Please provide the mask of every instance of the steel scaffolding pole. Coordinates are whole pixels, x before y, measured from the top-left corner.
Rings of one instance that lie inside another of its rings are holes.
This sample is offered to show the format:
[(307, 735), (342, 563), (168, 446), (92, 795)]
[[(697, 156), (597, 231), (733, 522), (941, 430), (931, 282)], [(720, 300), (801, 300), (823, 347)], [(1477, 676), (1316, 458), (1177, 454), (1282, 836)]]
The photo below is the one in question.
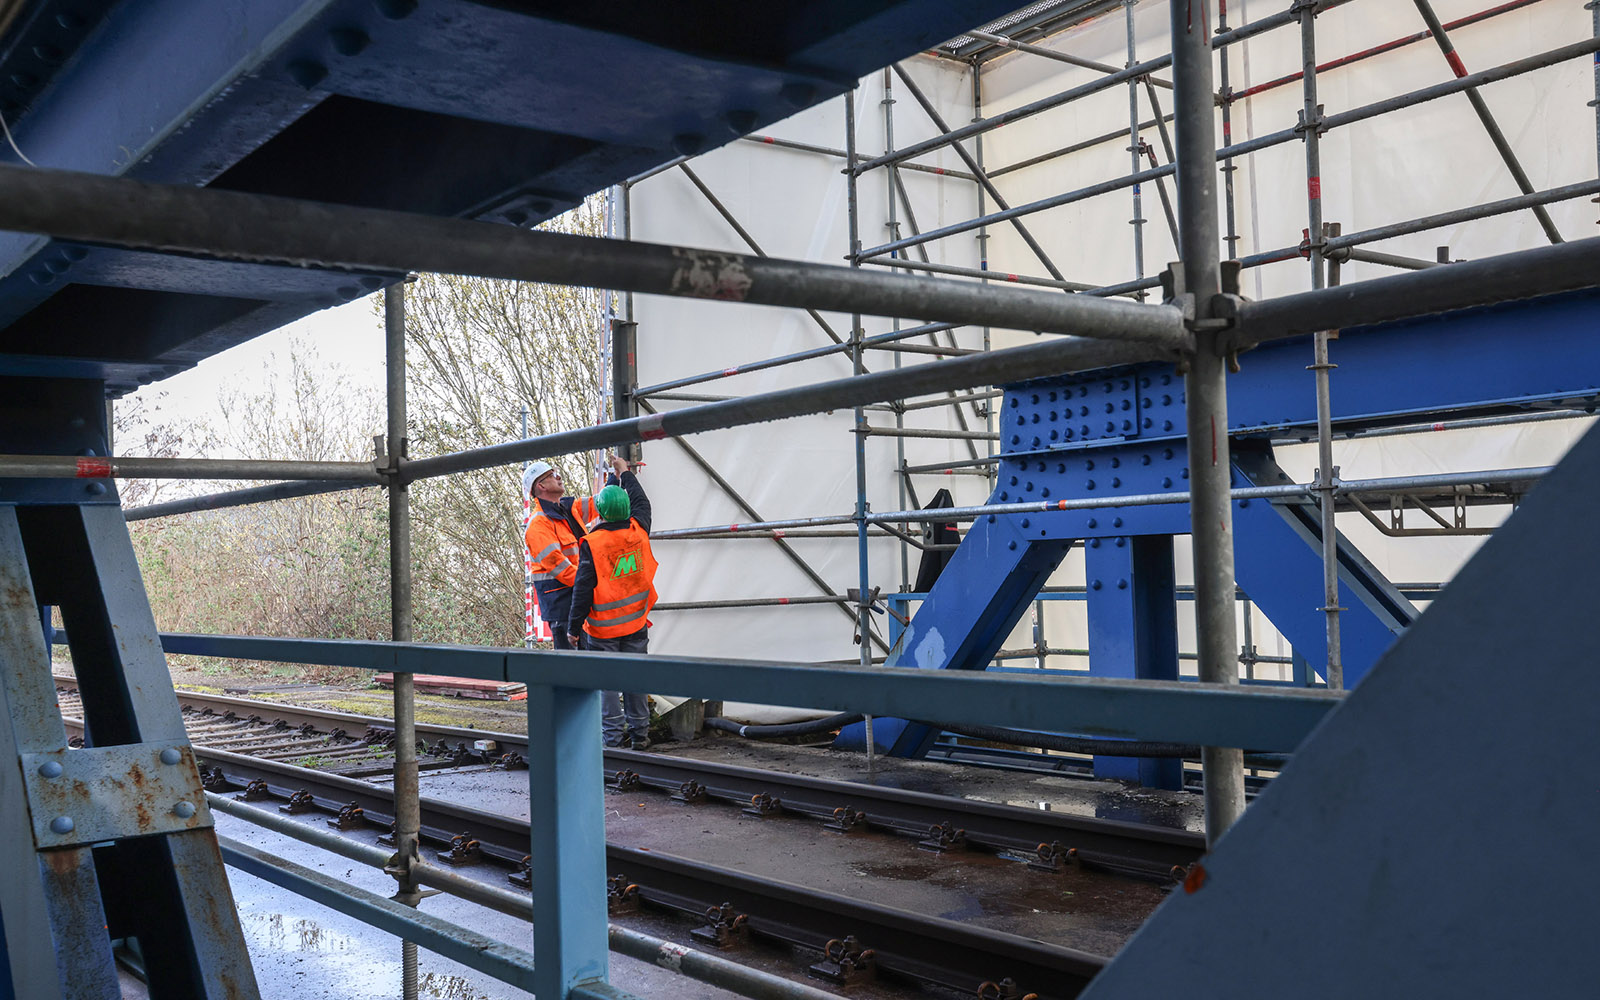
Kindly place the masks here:
[[(857, 531), (858, 591), (856, 605), (856, 637), (861, 667), (870, 668), (872, 664), (871, 590), (870, 578), (866, 460), (866, 415), (858, 405), (853, 411), (855, 484), (856, 488), (855, 510)], [(844, 94), (845, 118), (848, 253), (847, 258), (851, 268), (860, 268), (858, 175), (853, 168), (857, 160), (856, 149), (855, 88)], [(864, 375), (862, 341), (864, 334), (861, 314), (852, 315), (853, 362), (857, 376)], [(865, 719), (865, 752), (869, 773), (874, 768), (875, 754), (872, 719), (869, 714)]]
[[(685, 161), (679, 164), (679, 168), (750, 249), (759, 257), (765, 258), (769, 256), (736, 218)], [(837, 334), (816, 309), (806, 306), (805, 311), (825, 334), (836, 344), (844, 345), (845, 341)]]
[[(416, 750), (414, 674), (396, 670), (393, 689), (394, 747), (395, 855), (390, 864), (398, 885), (394, 900), (415, 908), (422, 897), (411, 867), (420, 857), (420, 791)], [(397, 471), (407, 455), (407, 429), (405, 285), (403, 281), (385, 288), (387, 465)], [(397, 477), (389, 485), (389, 568), (391, 603), (391, 637), (394, 642), (412, 642), (411, 528), (408, 485)], [(414, 941), (402, 940), (402, 995), (405, 1000), (416, 1000), (418, 984), (417, 947)]]
[[(1193, 297), (1196, 348), (1185, 379), (1188, 455), (1191, 478), (1191, 511), (1199, 678), (1205, 684), (1238, 685), (1230, 452), (1227, 414), (1225, 337), (1213, 321), (1222, 290), (1217, 202), (1212, 47), (1207, 1), (1170, 4), (1177, 127), (1177, 181), (1181, 239), (1180, 252), (1183, 293)], [(1202, 753), (1207, 845), (1213, 845), (1244, 810), (1243, 754), (1236, 748), (1204, 747)]]
[[(950, 146), (967, 166), (996, 205), (1006, 211), (1010, 206), (976, 160), (960, 141), (951, 141)], [(951, 130), (936, 108), (900, 65), (896, 63), (893, 68), (911, 94), (937, 129), (942, 133), (948, 134)], [(1066, 281), (1065, 276), (1056, 266), (1032, 234), (1017, 216), (1009, 220), (1024, 243), (1030, 248), (1049, 274), (1058, 281)], [(859, 174), (859, 170), (851, 169), (847, 172), (853, 177)], [(860, 252), (858, 247), (854, 252), (859, 262)]]
[[(1477, 87), (1468, 87), (1465, 93), (1486, 132), (1523, 194), (1532, 194), (1535, 190), (1530, 179)], [(1415, 5), (1450, 67), (1458, 78), (1467, 76), (1467, 70), (1429, 0), (1414, 0)], [(1564, 240), (1548, 212), (1541, 205), (1533, 205), (1532, 210), (1551, 243), (1559, 243)]]
[[(1231, 156), (1226, 155), (1227, 148), (1232, 145), (1232, 106), (1234, 102), (1230, 79), (1231, 54), (1227, 46), (1220, 49), (1219, 71), (1223, 154), (1220, 169), (1224, 181), (1225, 230), (1226, 258), (1237, 258), (1238, 244), (1241, 238), (1237, 232), (1235, 184), (1234, 176), (1238, 169)], [(1219, 0), (1217, 31), (1222, 33), (1227, 31), (1228, 0)], [(1158, 120), (1161, 113), (1157, 110)]]
[[(1142, 165), (1143, 144), (1139, 129), (1139, 102), (1140, 78), (1128, 79), (1129, 132), (1130, 173), (1138, 173)], [(1145, 277), (1144, 262), (1144, 224), (1141, 186), (1135, 185), (1132, 189), (1132, 201), (1133, 217), (1130, 221), (1133, 231), (1133, 249), (1135, 280), (1141, 280)], [(1137, 0), (1123, 0), (1126, 28), (1127, 66), (1133, 66), (1137, 60), (1134, 9)], [(1042, 608), (1038, 613), (1042, 624)], [(1137, 297), (1142, 301), (1144, 297), (1141, 292)], [(1044, 658), (1041, 654), (1040, 661), (1042, 667)], [(1044, 645), (1041, 637), (1038, 644)]]
[[(1336, 690), (1343, 687), (1338, 580), (1338, 537), (1336, 528), (1334, 487), (1337, 476), (1332, 454), (1331, 408), (1329, 344), (1332, 332), (1322, 328), (1314, 333), (1314, 370), (1317, 413), (1319, 466), (1316, 475), (1320, 500), (1321, 549), (1323, 574), (1327, 684)], [(1324, 233), (1320, 149), (1322, 107), (1317, 98), (1316, 13), (1309, 7), (1300, 9), (1303, 102), (1299, 122), (1305, 141), (1307, 212), (1306, 242), (1312, 290), (1325, 287)]]
[(962, 323), (1002, 323), (1020, 329), (1157, 342), (1181, 349), (1187, 340), (1163, 315), (1137, 305), (1010, 288), (1002, 296), (976, 286), (790, 260), (522, 229), (505, 225), (206, 188), (154, 184), (118, 177), (0, 165), (0, 229), (165, 252), (192, 252), (219, 259), (407, 273), (410, 269), (765, 305), (794, 306)]
[[(1600, 51), (1600, 38), (1591, 38), (1453, 80), (1324, 117), (1321, 122), (1323, 132), (1357, 123), (1384, 114), (1436, 100), (1479, 86), (1515, 77)], [(1073, 203), (1166, 176), (1174, 171), (1170, 166), (1094, 183), (1078, 189), (926, 232), (919, 237), (910, 237), (863, 250), (863, 257), (877, 256), (917, 244), (966, 232), (979, 227), (1017, 218)], [(1217, 157), (1236, 157), (1300, 139), (1302, 131), (1298, 125), (1270, 133), (1216, 151)]]

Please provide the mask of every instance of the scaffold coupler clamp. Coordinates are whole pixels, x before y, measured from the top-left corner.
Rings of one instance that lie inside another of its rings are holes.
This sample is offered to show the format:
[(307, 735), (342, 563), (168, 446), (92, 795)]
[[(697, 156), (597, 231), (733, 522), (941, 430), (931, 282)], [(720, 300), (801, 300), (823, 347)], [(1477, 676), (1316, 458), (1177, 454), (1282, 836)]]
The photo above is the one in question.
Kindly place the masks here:
[[(1200, 318), (1195, 294), (1187, 290), (1181, 262), (1171, 262), (1161, 276), (1164, 304), (1180, 309), (1185, 327), (1193, 333), (1218, 335), (1218, 345), (1227, 356), (1229, 371), (1236, 374), (1240, 369), (1238, 355), (1241, 349), (1236, 335), (1241, 307), (1247, 301), (1240, 293), (1243, 264), (1235, 259), (1220, 261), (1220, 291), (1211, 298), (1208, 317)], [(1176, 367), (1179, 374), (1186, 374), (1189, 369), (1188, 360), (1179, 360)]]
[(375, 456), (374, 467), (378, 475), (382, 477), (386, 486), (404, 485), (402, 474), (403, 467), (409, 459), (408, 453), (409, 438), (401, 438), (398, 449), (398, 454), (388, 454), (386, 435), (375, 435), (373, 439)]

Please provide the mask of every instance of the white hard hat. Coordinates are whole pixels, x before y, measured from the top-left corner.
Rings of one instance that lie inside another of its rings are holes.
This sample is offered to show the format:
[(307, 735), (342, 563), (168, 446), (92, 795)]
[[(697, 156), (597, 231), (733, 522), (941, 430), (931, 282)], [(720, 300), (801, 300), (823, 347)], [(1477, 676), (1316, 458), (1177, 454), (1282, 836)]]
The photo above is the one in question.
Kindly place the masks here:
[(553, 471), (553, 467), (548, 463), (540, 461), (534, 461), (525, 469), (522, 479), (522, 487), (524, 496), (530, 496), (535, 483), (546, 474)]

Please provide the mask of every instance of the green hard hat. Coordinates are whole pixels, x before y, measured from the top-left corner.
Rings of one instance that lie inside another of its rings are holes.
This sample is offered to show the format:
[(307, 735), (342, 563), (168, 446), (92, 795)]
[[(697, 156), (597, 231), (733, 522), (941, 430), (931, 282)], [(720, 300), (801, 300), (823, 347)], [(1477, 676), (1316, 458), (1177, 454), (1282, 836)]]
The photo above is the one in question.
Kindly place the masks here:
[(597, 511), (602, 519), (609, 522), (627, 521), (631, 514), (631, 504), (627, 491), (618, 485), (608, 485), (597, 494), (595, 500)]

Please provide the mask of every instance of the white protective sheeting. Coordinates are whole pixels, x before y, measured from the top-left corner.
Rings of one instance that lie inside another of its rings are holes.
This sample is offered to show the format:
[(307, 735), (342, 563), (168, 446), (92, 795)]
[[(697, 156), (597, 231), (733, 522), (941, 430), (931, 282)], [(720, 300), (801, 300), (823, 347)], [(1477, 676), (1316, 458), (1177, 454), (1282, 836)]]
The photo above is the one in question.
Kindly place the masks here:
[[(1349, 232), (1518, 194), (1465, 97), (1456, 95), (1326, 134), (1322, 146), (1324, 216)], [(769, 255), (839, 263), (847, 250), (846, 187), (839, 158), (741, 141), (691, 162), (691, 166)], [(849, 513), (856, 497), (851, 413), (835, 413), (694, 437), (688, 441), (763, 518)], [(648, 384), (821, 346), (831, 341), (803, 311), (637, 297), (639, 383)], [(1538, 190), (1592, 178), (1596, 171), (1592, 63), (1582, 58), (1487, 87), (1482, 92)], [(851, 621), (826, 605), (659, 613), (651, 645), (660, 652), (804, 660), (855, 659)], [(1556, 461), (1589, 420), (1337, 442), (1335, 456), (1344, 478), (1529, 466)], [(817, 595), (821, 590), (769, 539), (660, 541), (660, 591), (664, 602)], [(1123, 190), (1028, 217), (1025, 222), (1056, 266), (1071, 280), (1110, 284), (1135, 277), (1131, 191)], [(1241, 160), (1235, 177), (1240, 256), (1297, 245), (1306, 223), (1304, 148), (1298, 140)], [(1451, 32), (1469, 72), (1591, 37), (1591, 18), (1581, 3), (1545, 0)], [(982, 136), (983, 161), (993, 169), (1129, 125), (1129, 89), (1118, 87)], [(739, 250), (749, 249), (686, 178), (674, 169), (633, 187), (632, 234), (635, 239)], [(1329, 114), (1448, 80), (1453, 74), (1431, 39), (1320, 74), (1320, 100)], [(646, 477), (661, 528), (753, 521), (673, 441), (648, 444)], [(914, 477), (915, 499), (902, 496), (894, 472), (902, 445), (909, 464), (952, 461), (970, 454), (964, 441), (867, 439), (867, 494), (875, 511), (914, 505), (947, 486), (960, 504), (984, 500), (987, 480), (968, 475)], [(1410, 0), (1358, 0), (1318, 17), (1318, 59), (1326, 62), (1424, 30)], [(1547, 239), (1530, 211), (1390, 240), (1372, 249), (1431, 260), (1441, 244), (1459, 259), (1540, 246)], [(1127, 136), (1000, 176), (996, 182), (1011, 204), (1020, 204), (1128, 173)], [(1481, 539), (1390, 539), (1343, 515), (1339, 525), (1396, 582), (1447, 580)], [(982, 114), (1000, 112), (1094, 79), (1099, 73), (1028, 54), (1010, 53), (982, 65)], [(886, 109), (899, 147), (935, 134), (927, 117), (896, 78), (892, 105), (884, 104), (884, 74), (874, 74), (853, 95), (863, 156), (883, 151)], [(918, 226), (926, 231), (994, 208), (969, 181), (903, 171)], [(1235, 92), (1299, 71), (1300, 31), (1289, 26), (1234, 47), (1229, 56)], [(946, 60), (920, 56), (903, 64), (953, 128), (974, 118), (971, 69)], [(840, 355), (689, 387), (689, 393), (747, 394), (849, 374), (849, 358)], [(1127, 25), (1119, 9), (1040, 43), (1118, 67), (1129, 61)], [(1294, 126), (1303, 99), (1296, 80), (1235, 104), (1232, 132), (1238, 141)], [(789, 539), (836, 593), (858, 584), (857, 549), (852, 538)], [(773, 127), (772, 135), (834, 148), (844, 146), (843, 101), (834, 101)], [(887, 173), (876, 170), (860, 182), (860, 241), (868, 248), (891, 238)], [(1154, 184), (1143, 188), (1144, 274), (1157, 274), (1176, 255)], [(1297, 257), (1250, 271), (1245, 294), (1266, 298), (1309, 287), (1309, 264)], [(991, 272), (1048, 273), (1010, 225), (987, 230)], [(1167, 3), (1145, 0), (1134, 7), (1135, 58), (1167, 52)], [(1086, 646), (1082, 604), (1052, 602), (1044, 617), (1050, 647)], [(891, 592), (905, 582), (899, 544), (875, 538), (870, 547), (871, 582)], [(929, 244), (930, 260), (973, 268), (981, 258), (977, 232)], [(1596, 208), (1582, 199), (1549, 206), (1567, 238), (1593, 236)], [(1231, 0), (1228, 13), (1233, 26), (1282, 10), (1289, 0)], [(1315, 448), (1281, 448), (1280, 461), (1298, 480), (1310, 479)], [(1445, 23), (1494, 6), (1493, 0), (1433, 0)], [(907, 425), (951, 429), (960, 427), (948, 407), (907, 413)], [(1082, 585), (1082, 557), (1074, 551), (1051, 582)], [(1255, 639), (1262, 654), (1288, 655), (1257, 614)], [(961, 170), (958, 156), (946, 148), (916, 158), (919, 163)], [(1353, 262), (1343, 268), (1346, 283), (1392, 271)], [(1031, 332), (993, 331), (996, 347), (1033, 340)], [(985, 332), (969, 327), (956, 334), (961, 346), (982, 347)], [(1034, 645), (1027, 615), (1006, 646)], [(1179, 610), (1183, 648), (1194, 648), (1187, 609)], [(1188, 580), (1188, 546), (1178, 545), (1178, 579)], [(893, 366), (894, 355), (871, 352), (870, 369)], [(847, 336), (850, 317), (826, 315), (834, 331)], [(1051, 657), (1051, 666), (1083, 667), (1080, 657)], [(894, 206), (899, 235), (909, 235), (904, 207)], [(893, 413), (869, 412), (872, 425), (893, 425)], [(1478, 508), (1472, 519), (1504, 517), (1504, 509)], [(888, 320), (867, 318), (869, 333), (890, 329)], [(1138, 114), (1149, 121), (1153, 110), (1141, 90)], [(1163, 111), (1171, 112), (1171, 90), (1157, 90)], [(1165, 163), (1160, 135), (1143, 133)], [(929, 363), (927, 354), (906, 354), (904, 364)]]

